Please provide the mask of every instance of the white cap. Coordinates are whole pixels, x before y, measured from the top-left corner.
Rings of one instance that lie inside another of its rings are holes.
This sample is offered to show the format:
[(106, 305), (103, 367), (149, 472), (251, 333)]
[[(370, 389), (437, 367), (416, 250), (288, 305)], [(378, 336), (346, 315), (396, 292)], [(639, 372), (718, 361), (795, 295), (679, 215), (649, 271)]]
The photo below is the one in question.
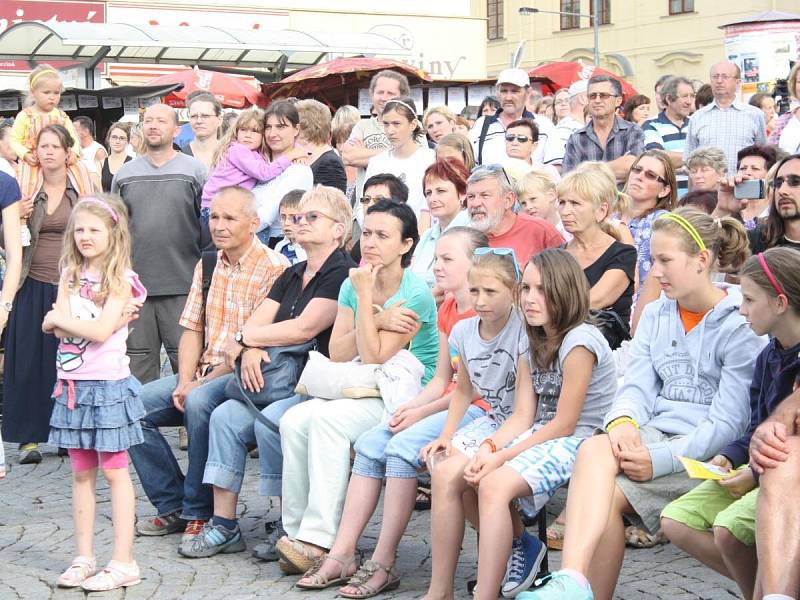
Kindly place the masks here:
[(571, 84), (569, 88), (569, 97), (571, 98), (587, 91), (588, 81), (584, 79), (579, 79)]
[(525, 70), (517, 68), (509, 68), (500, 72), (497, 79), (497, 86), (503, 83), (507, 83), (521, 87), (525, 87), (530, 85), (530, 78), (528, 74)]

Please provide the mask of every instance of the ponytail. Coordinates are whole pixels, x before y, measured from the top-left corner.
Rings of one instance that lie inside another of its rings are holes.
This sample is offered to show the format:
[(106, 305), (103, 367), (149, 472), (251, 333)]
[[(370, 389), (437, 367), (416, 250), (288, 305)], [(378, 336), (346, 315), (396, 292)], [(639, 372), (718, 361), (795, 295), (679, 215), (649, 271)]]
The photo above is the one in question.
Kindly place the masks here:
[(738, 271), (750, 255), (750, 251), (749, 240), (746, 231), (741, 222), (731, 217), (727, 216), (719, 219), (720, 233), (717, 254), (719, 270), (726, 272)]

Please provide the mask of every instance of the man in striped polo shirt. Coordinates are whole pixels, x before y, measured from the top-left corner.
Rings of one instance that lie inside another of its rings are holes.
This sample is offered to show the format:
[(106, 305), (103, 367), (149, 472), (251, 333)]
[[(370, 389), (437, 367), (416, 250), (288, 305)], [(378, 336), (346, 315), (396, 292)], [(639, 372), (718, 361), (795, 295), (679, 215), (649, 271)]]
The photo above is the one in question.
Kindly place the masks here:
[[(660, 92), (666, 107), (658, 116), (645, 122), (642, 128), (644, 132), (646, 150), (656, 149), (665, 151), (669, 156), (676, 170), (681, 169), (683, 162), (683, 154), (689, 121), (689, 116), (694, 108), (695, 93), (691, 82), (683, 77), (677, 76), (669, 79), (662, 85)], [(677, 174), (678, 191), (680, 197), (688, 191), (688, 175), (684, 172)]]

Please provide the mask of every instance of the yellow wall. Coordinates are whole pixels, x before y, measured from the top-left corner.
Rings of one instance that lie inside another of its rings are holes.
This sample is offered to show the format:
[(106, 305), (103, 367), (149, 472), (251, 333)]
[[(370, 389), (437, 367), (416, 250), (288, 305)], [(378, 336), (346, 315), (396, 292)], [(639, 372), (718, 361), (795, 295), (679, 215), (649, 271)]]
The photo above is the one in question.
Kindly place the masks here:
[[(800, 3), (796, 0), (739, 0), (732, 2), (717, 0), (695, 0), (695, 13), (670, 16), (668, 0), (611, 0), (611, 24), (599, 27), (600, 66), (623, 76), (640, 91), (652, 97), (653, 83), (663, 74), (679, 74), (707, 82), (709, 67), (715, 62), (725, 58), (724, 33), (720, 25), (743, 19), (763, 11), (773, 10), (800, 13)], [(560, 16), (550, 14), (518, 15), (520, 6), (532, 6), (543, 10), (560, 11), (560, 0), (505, 0), (505, 39), (487, 42), (487, 69), (490, 76), (507, 67), (511, 56), (521, 39), (527, 40), (520, 66), (529, 68), (545, 62), (582, 59), (592, 65), (593, 32), (588, 19), (581, 19), (582, 29), (560, 32)], [(589, 14), (591, 0), (581, 0), (581, 13)], [(483, 1), (477, 8), (485, 17), (486, 7)], [(633, 74), (625, 75), (625, 58)]]

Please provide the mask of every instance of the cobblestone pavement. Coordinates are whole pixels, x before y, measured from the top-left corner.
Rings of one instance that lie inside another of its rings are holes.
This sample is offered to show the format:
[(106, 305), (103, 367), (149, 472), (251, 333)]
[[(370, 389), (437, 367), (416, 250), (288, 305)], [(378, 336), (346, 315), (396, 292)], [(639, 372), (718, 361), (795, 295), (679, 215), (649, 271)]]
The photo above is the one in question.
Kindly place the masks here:
[[(84, 599), (83, 592), (54, 588), (55, 579), (68, 564), (73, 552), (70, 492), (70, 468), (67, 460), (56, 456), (53, 448), (46, 447), (45, 461), (38, 465), (17, 465), (17, 450), (6, 444), (6, 459), (11, 465), (10, 473), (0, 484), (0, 600)], [(276, 563), (258, 562), (247, 553), (222, 555), (209, 559), (190, 560), (177, 556), (178, 535), (165, 538), (136, 538), (135, 555), (142, 568), (143, 583), (124, 591), (95, 594), (91, 598), (130, 599), (240, 600), (252, 598), (268, 598), (325, 600), (335, 597), (335, 591), (301, 593), (292, 587), (295, 577), (282, 577)], [(616, 597), (627, 600), (666, 599), (674, 600), (739, 598), (734, 584), (703, 567), (670, 545), (650, 550), (628, 550)], [(382, 597), (389, 599), (420, 598), (426, 589), (430, 574), (429, 512), (415, 512), (400, 548), (397, 567), (404, 576), (400, 589)], [(250, 547), (262, 537), (264, 516), (270, 516), (266, 500), (257, 495), (257, 461), (250, 459), (240, 509), (242, 528)], [(112, 538), (109, 490), (101, 476), (98, 482), (98, 496), (96, 549), (100, 563), (109, 560)], [(457, 598), (467, 598), (465, 582), (475, 577), (475, 534), (469, 529), (457, 573)], [(375, 543), (380, 519), (379, 513), (372, 521), (359, 546), (368, 556)], [(152, 509), (135, 478), (138, 499), (137, 515), (152, 515)], [(553, 511), (560, 510), (565, 496), (561, 494), (550, 504)], [(558, 568), (560, 552), (551, 552), (550, 569)], [(170, 435), (175, 445), (178, 438), (173, 431)], [(175, 450), (180, 459), (185, 459), (185, 453)]]

